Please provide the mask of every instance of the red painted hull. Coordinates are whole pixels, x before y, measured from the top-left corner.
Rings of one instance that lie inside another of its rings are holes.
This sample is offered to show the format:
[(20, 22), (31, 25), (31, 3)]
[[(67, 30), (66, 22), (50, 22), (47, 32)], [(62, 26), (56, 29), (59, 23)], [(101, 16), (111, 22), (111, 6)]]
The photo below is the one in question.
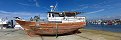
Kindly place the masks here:
[(16, 22), (20, 24), (25, 30), (27, 33), (33, 34), (37, 34), (44, 35), (42, 34), (49, 35), (62, 34), (68, 33), (79, 29), (84, 27), (86, 24), (86, 22), (82, 22), (70, 23), (49, 23), (41, 22), (39, 23), (28, 21), (16, 20)]

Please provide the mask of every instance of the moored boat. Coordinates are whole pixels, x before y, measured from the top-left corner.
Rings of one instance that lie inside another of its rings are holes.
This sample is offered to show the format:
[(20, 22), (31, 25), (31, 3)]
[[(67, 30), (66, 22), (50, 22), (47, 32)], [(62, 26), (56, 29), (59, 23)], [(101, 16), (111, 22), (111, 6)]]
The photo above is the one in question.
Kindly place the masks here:
[(0, 29), (6, 29), (7, 25), (8, 27), (8, 22), (7, 18), (0, 18)]

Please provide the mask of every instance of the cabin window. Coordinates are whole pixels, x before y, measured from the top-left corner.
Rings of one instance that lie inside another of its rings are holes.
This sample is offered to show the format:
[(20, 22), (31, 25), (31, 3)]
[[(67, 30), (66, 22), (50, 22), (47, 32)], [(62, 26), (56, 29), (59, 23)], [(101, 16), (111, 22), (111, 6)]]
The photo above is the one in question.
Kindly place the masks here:
[(59, 14), (54, 14), (54, 17), (59, 17)]
[(49, 12), (49, 17), (51, 17), (51, 14)]
[(54, 14), (52, 14), (52, 17), (54, 17)]
[(52, 14), (53, 17), (64, 17), (64, 14)]
[(60, 17), (64, 17), (64, 14), (62, 13), (59, 14)]

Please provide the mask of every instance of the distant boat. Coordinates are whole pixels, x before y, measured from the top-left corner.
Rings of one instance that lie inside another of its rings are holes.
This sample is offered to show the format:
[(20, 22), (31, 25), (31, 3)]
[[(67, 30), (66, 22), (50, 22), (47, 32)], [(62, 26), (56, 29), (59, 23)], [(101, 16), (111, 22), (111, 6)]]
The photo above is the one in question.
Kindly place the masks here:
[(106, 23), (108, 24), (106, 25), (110, 25), (114, 24), (110, 21)]
[(7, 24), (8, 20), (6, 19), (0, 18), (0, 29), (6, 29), (6, 26), (8, 26), (8, 22)]

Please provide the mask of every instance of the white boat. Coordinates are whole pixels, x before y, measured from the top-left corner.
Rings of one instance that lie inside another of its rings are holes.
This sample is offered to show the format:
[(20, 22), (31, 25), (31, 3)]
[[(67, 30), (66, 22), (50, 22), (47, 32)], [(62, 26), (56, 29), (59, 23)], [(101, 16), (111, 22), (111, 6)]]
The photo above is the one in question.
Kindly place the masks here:
[(6, 26), (9, 24), (7, 22), (9, 21), (6, 19), (0, 18), (0, 29), (6, 29)]

